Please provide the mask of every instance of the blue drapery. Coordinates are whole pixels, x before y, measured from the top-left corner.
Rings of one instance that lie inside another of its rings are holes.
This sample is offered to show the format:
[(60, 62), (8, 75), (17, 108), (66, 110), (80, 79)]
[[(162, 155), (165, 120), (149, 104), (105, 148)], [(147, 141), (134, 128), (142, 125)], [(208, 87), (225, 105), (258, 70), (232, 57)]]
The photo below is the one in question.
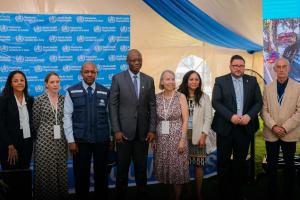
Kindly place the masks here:
[(228, 48), (240, 49), (245, 50), (251, 53), (258, 51), (262, 51), (263, 47), (241, 36), (236, 33), (231, 31), (213, 19), (197, 7), (190, 2), (186, 0), (144, 0), (144, 2), (150, 6), (154, 10), (164, 18), (172, 24), (184, 32), (195, 38), (208, 43)]

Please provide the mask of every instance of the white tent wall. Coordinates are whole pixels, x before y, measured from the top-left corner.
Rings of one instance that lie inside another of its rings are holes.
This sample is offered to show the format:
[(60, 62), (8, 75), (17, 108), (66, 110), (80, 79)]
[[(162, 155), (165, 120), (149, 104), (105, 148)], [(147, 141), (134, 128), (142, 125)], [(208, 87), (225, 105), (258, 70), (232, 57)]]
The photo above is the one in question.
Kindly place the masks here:
[[(1, 4), (0, 8), (0, 12), (19, 13), (54, 14), (127, 14), (131, 16), (131, 48), (139, 49), (143, 55), (143, 66), (142, 71), (154, 77), (157, 87), (160, 74), (164, 69), (171, 69), (175, 71), (180, 60), (189, 55), (195, 55), (205, 59), (212, 73), (212, 78), (222, 75), (230, 71), (228, 67), (230, 57), (235, 54), (240, 54), (246, 59), (246, 67), (254, 70), (261, 74), (263, 73), (263, 62), (262, 51), (251, 55), (244, 51), (222, 48), (202, 42), (191, 37), (175, 27), (160, 16), (141, 0), (8, 0), (0, 0)], [(193, 3), (222, 24), (234, 31), (259, 44), (262, 44), (262, 32), (261, 1), (257, 0), (250, 1), (246, 0), (194, 0)]]

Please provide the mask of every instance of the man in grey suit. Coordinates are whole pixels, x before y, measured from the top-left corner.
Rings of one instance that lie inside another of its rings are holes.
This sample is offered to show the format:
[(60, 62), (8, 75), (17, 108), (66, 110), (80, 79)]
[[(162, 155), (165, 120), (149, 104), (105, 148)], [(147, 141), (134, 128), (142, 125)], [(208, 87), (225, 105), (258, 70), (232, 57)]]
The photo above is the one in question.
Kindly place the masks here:
[(137, 189), (137, 198), (139, 199), (144, 198), (146, 192), (145, 187), (147, 183), (147, 161), (148, 147), (155, 137), (156, 123), (156, 111), (155, 90), (153, 78), (139, 71), (141, 70), (142, 64), (142, 55), (138, 50), (133, 49), (128, 52), (126, 61), (129, 66), (128, 70), (115, 75), (114, 74), (111, 87), (110, 102), (110, 113), (112, 130), (116, 141), (117, 153), (117, 173), (116, 180), (117, 194), (119, 199), (123, 199), (127, 197), (128, 174), (131, 158), (134, 164), (135, 178)]
[[(234, 199), (243, 199), (242, 188), (246, 173), (246, 159), (251, 139), (259, 127), (258, 118), (258, 114), (262, 107), (262, 98), (259, 86), (255, 77), (244, 74), (245, 66), (245, 60), (240, 55), (235, 55), (231, 57), (229, 68), (232, 73), (216, 78), (212, 98), (212, 105), (215, 110), (215, 113), (212, 124), (212, 128), (217, 134), (217, 151), (218, 161), (219, 191), (220, 199), (232, 199), (229, 195), (234, 193)], [(230, 170), (231, 166), (230, 161), (232, 153), (233, 156), (232, 171)], [(232, 191), (228, 186), (232, 180)]]

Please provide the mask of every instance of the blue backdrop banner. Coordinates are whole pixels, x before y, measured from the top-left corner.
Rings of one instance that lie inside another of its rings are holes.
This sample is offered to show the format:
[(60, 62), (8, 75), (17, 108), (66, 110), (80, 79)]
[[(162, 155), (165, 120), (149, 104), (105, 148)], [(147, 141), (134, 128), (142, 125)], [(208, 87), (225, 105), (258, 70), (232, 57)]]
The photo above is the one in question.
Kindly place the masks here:
[(28, 81), (30, 94), (35, 96), (41, 94), (44, 88), (44, 78), (47, 73), (51, 71), (57, 72), (61, 77), (62, 92), (71, 85), (82, 79), (80, 75), (80, 69), (82, 64), (87, 61), (91, 61), (95, 63), (99, 71), (98, 81), (108, 87), (110, 86), (112, 75), (128, 68), (125, 61), (130, 44), (130, 15), (82, 15), (60, 14), (2, 14), (0, 16), (0, 86), (1, 92), (9, 72), (15, 70), (21, 70), (26, 74)]

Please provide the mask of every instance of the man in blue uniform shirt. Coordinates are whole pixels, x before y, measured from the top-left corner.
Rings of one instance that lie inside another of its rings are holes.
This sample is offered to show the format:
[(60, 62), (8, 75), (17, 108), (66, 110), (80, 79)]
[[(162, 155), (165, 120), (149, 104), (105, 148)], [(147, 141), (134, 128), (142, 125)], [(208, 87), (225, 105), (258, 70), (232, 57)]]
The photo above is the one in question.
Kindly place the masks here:
[(108, 183), (106, 166), (107, 164), (107, 156), (110, 137), (110, 133), (108, 115), (108, 107), (109, 90), (103, 86), (95, 82), (97, 75), (97, 69), (95, 64), (91, 62), (85, 62), (81, 69), (81, 74), (83, 78), (82, 82), (68, 88), (65, 99), (64, 110), (64, 131), (69, 145), (69, 149), (73, 157), (73, 165), (75, 184), (75, 191), (78, 200), (87, 199), (89, 194), (91, 160), (93, 157), (94, 175), (94, 193), (95, 199), (108, 199)]

